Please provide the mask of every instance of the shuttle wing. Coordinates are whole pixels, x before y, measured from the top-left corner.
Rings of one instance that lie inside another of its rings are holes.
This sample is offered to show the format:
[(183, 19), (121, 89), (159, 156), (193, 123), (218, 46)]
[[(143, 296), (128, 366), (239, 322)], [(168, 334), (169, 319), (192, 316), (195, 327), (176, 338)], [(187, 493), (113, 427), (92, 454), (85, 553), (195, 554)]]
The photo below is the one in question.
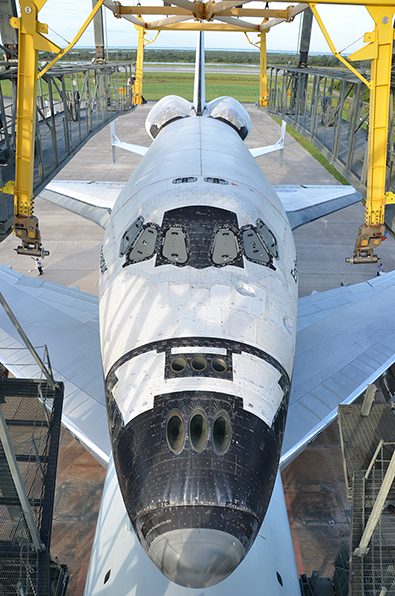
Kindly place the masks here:
[(279, 185), (273, 187), (280, 199), (288, 216), (292, 229), (295, 229), (312, 221), (319, 218), (344, 208), (361, 200), (361, 196), (352, 186), (332, 185)]
[[(352, 186), (332, 185), (278, 185), (273, 187), (281, 200), (293, 230), (305, 224), (355, 203), (359, 202), (362, 198)], [(114, 203), (125, 184), (121, 182), (106, 182), (53, 180), (38, 196), (59, 205), (98, 224), (105, 228)]]
[[(107, 422), (98, 328), (98, 298), (74, 289), (68, 288), (32, 277), (19, 274), (6, 267), (0, 267), (0, 291), (7, 301), (38, 353), (43, 357), (43, 350), (38, 347), (47, 344), (55, 379), (64, 382), (65, 390), (62, 422), (92, 454), (102, 465), (107, 466), (111, 449)], [(21, 378), (40, 378), (41, 372), (2, 308), (0, 306), (0, 359), (15, 376)]]
[(282, 469), (292, 461), (317, 435), (333, 421), (337, 414), (337, 408), (340, 403), (351, 403), (390, 366), (395, 362), (395, 319), (392, 315), (395, 298), (395, 270), (366, 282), (347, 287), (343, 287), (301, 298), (298, 305), (298, 326), (294, 370), (291, 389), (290, 402), (281, 460)]
[(40, 194), (40, 197), (67, 209), (105, 228), (109, 218), (109, 215), (118, 196), (125, 184), (121, 182), (116, 182), (57, 180), (52, 180)]
[[(297, 343), (289, 409), (281, 462), (282, 469), (289, 463), (336, 417), (338, 404), (352, 401), (387, 368), (395, 361), (395, 319), (391, 315), (395, 298), (395, 271), (363, 283), (312, 295), (299, 300)], [(102, 465), (107, 466), (110, 450), (101, 363), (98, 328), (98, 299), (85, 293), (17, 273), (6, 267), (0, 267), (0, 289), (35, 347), (47, 343), (55, 378), (65, 382), (65, 396), (63, 422)], [(39, 371), (4, 312), (0, 308), (0, 358), (15, 375), (21, 377), (39, 377)]]

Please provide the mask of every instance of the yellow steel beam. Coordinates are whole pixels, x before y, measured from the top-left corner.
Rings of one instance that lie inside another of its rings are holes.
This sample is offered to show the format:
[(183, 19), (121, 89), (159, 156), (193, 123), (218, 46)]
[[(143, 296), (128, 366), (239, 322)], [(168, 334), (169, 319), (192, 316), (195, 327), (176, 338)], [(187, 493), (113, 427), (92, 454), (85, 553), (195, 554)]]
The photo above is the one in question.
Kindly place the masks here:
[(148, 22), (150, 23), (145, 23), (145, 29), (154, 30), (160, 30), (164, 26), (169, 26), (174, 25), (180, 22), (190, 20), (191, 17), (187, 15), (188, 16), (180, 16), (166, 17), (165, 19), (161, 19), (156, 21)]
[(71, 43), (69, 43), (67, 47), (60, 51), (56, 57), (40, 71), (37, 78), (40, 78), (63, 56), (75, 45), (82, 35), (96, 14), (103, 4), (104, 0), (98, 0), (95, 6), (88, 17), (85, 21), (83, 25), (78, 32)]
[[(388, 121), (393, 42), (394, 38), (394, 31), (392, 24), (395, 12), (395, 5), (365, 5), (375, 24), (374, 31), (365, 34), (364, 41), (368, 44), (347, 58), (350, 60), (371, 60), (371, 77), (369, 81), (364, 77), (346, 60), (336, 50), (324, 26), (316, 8), (316, 2), (309, 5), (333, 53), (370, 89), (370, 97), (368, 150), (368, 163), (367, 192), (365, 208), (365, 223), (360, 226), (353, 257), (349, 260), (354, 263), (377, 261), (377, 257), (373, 254), (374, 248), (379, 246), (385, 231), (384, 223), (385, 207), (386, 203), (392, 202), (392, 197), (385, 192), (387, 144), (388, 138)], [(336, 0), (330, 1), (336, 4)]]
[(316, 7), (316, 2), (309, 5), (331, 50), (334, 55), (356, 76), (370, 89), (372, 84), (356, 70), (336, 49), (329, 35), (319, 14)]
[[(20, 18), (14, 17), (10, 20), (11, 25), (19, 30), (19, 48), (17, 94), (17, 121), (15, 167), (14, 212), (13, 222), (15, 233), (23, 244), (16, 249), (19, 254), (42, 255), (41, 238), (37, 219), (33, 214), (34, 208), (33, 185), (34, 152), (36, 117), (37, 79), (41, 76), (63, 55), (76, 43), (104, 0), (99, 0), (95, 7), (71, 44), (64, 51), (42, 34), (48, 34), (48, 27), (38, 21), (38, 13), (47, 0), (20, 0), (21, 14)], [(38, 75), (38, 50), (56, 53), (57, 57)]]
[(21, 18), (13, 17), (10, 21), (12, 26), (19, 29), (19, 50), (17, 92), (17, 121), (15, 166), (14, 215), (13, 223), (16, 235), (22, 240), (22, 247), (18, 247), (18, 253), (20, 249), (27, 254), (41, 254), (41, 244), (37, 218), (33, 217), (33, 177), (34, 149), (36, 118), (36, 109), (38, 50), (57, 52), (61, 49), (41, 34), (48, 32), (46, 25), (38, 22), (37, 18), (38, 12), (45, 3), (45, 0), (20, 0)]
[[(177, 15), (183, 16), (188, 15), (192, 17), (193, 13), (189, 10), (181, 7), (173, 6), (136, 6), (121, 6), (118, 15), (166, 15), (170, 16)], [(256, 9), (234, 8), (230, 8), (214, 12), (215, 15), (224, 16), (239, 16), (266, 18), (274, 17), (287, 19), (288, 11), (285, 9), (281, 9), (277, 10), (273, 9)]]
[[(204, 23), (196, 22), (193, 23), (179, 23), (172, 25), (164, 25), (160, 27), (152, 27), (152, 31), (153, 30), (170, 30), (193, 31), (220, 31), (243, 32), (251, 32), (252, 28), (235, 27), (235, 26), (227, 23), (207, 22)], [(151, 29), (150, 25), (147, 22), (146, 29), (149, 30)], [(253, 28), (258, 32), (259, 30), (259, 25)]]
[(183, 15), (192, 14), (189, 10), (179, 7), (173, 6), (143, 6), (139, 5), (135, 6), (129, 6), (117, 5), (118, 9), (117, 16), (130, 15)]
[[(169, 26), (175, 23), (174, 29), (185, 30), (240, 31), (259, 31), (255, 23), (244, 21), (237, 23), (235, 17), (262, 17), (266, 23), (270, 17), (275, 19), (263, 27), (265, 29), (285, 21), (290, 23), (296, 15), (307, 8), (307, 3), (300, 4), (296, 6), (290, 5), (284, 10), (263, 8), (246, 9), (237, 4), (237, 0), (227, 0), (216, 2), (209, 0), (205, 2), (198, 0), (192, 2), (188, 0), (174, 0), (171, 6), (160, 7), (150, 6), (124, 6), (118, 2), (113, 2), (109, 0), (104, 0), (104, 5), (111, 9), (117, 18), (123, 17), (132, 21), (136, 26), (152, 30), (163, 29), (171, 30)], [(199, 26), (178, 26), (178, 22), (189, 19), (201, 24), (215, 20), (225, 22), (227, 26), (223, 27), (217, 24), (209, 29)], [(146, 21), (143, 16), (160, 14), (171, 17), (172, 20)], [(139, 15), (138, 23), (136, 17), (132, 15)], [(186, 17), (179, 20), (175, 17)], [(244, 4), (248, 2), (253, 0), (247, 0)], [(229, 25), (233, 25), (232, 29)]]
[(142, 91), (143, 69), (144, 46), (145, 38), (145, 29), (141, 28), (138, 28), (138, 43), (137, 48), (136, 69), (135, 84), (134, 82), (132, 104), (135, 105), (142, 105), (142, 97), (143, 99)]
[(260, 50), (260, 91), (259, 100), (258, 104), (260, 108), (269, 106), (268, 97), (267, 68), (266, 38), (268, 31), (266, 30), (258, 34), (259, 40), (257, 43), (253, 43), (246, 32), (245, 35), (249, 43)]
[(269, 106), (268, 95), (267, 72), (267, 62), (266, 43), (266, 39), (267, 31), (266, 30), (259, 33), (260, 43), (260, 91), (259, 106), (260, 108)]
[(230, 17), (215, 15), (215, 19), (226, 24), (233, 25), (236, 31), (243, 30), (257, 31), (257, 25), (253, 23), (250, 23), (244, 20), (239, 19), (235, 17)]
[[(370, 43), (350, 56), (349, 60), (371, 60), (370, 97), (369, 120), (367, 193), (365, 208), (365, 224), (362, 234), (371, 230), (370, 235), (371, 239), (368, 245), (379, 246), (381, 238), (384, 234), (384, 221), (386, 198), (385, 192), (389, 105), (394, 31), (392, 25), (395, 12), (395, 6), (366, 6), (375, 23), (375, 28), (373, 32), (365, 34), (364, 41)], [(366, 238), (361, 241), (362, 247), (366, 246)], [(390, 196), (387, 202), (391, 202)]]
[(252, 9), (236, 8), (220, 11), (215, 13), (216, 15), (227, 16), (238, 16), (265, 18), (278, 18), (287, 19), (288, 15), (288, 10), (262, 9)]

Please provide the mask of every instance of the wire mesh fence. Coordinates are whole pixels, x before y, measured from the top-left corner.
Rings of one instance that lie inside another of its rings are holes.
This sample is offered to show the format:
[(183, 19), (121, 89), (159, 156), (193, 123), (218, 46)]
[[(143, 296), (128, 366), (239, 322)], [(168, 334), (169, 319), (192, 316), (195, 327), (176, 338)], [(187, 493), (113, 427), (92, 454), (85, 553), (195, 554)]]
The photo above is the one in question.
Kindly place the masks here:
[[(6, 428), (1, 427), (0, 438), (0, 596), (47, 596), (51, 594), (63, 594), (62, 589), (67, 587), (67, 569), (56, 563), (50, 562), (50, 543), (61, 413), (63, 398), (63, 386), (53, 389), (43, 380), (23, 380), (2, 378), (0, 382), (0, 405)], [(18, 477), (22, 482), (26, 502), (22, 497)], [(37, 533), (36, 538), (29, 519), (33, 521), (33, 528)], [(13, 457), (9, 455), (9, 445), (12, 449)]]
[(395, 594), (395, 482), (390, 486), (384, 507), (379, 517), (368, 546), (368, 552), (359, 557), (355, 552), (360, 544), (368, 521), (371, 515), (383, 483), (395, 447), (395, 443), (383, 443), (378, 453), (373, 466), (368, 475), (365, 470), (356, 471), (353, 478), (352, 520), (351, 535), (350, 586), (350, 596), (380, 596)]

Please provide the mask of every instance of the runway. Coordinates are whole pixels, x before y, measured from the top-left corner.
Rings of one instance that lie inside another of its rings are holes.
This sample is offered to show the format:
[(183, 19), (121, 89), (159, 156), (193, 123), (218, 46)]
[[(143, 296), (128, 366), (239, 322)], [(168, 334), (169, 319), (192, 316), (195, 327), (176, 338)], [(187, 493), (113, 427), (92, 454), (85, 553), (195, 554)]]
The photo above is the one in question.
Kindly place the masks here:
[[(242, 74), (249, 75), (254, 74), (259, 76), (260, 72), (259, 65), (247, 66), (233, 65), (235, 66), (223, 66), (219, 65), (206, 65), (206, 74), (228, 74), (232, 71), (232, 74)], [(172, 64), (164, 65), (145, 63), (144, 66), (144, 72), (161, 72), (184, 73), (194, 73), (195, 69), (194, 65)]]
[[(350, 506), (346, 499), (338, 431), (336, 422), (284, 471), (283, 478), (292, 531), (294, 536), (299, 572), (309, 575), (316, 569), (323, 576), (332, 576), (332, 564), (343, 540), (348, 540), (350, 528)], [(71, 577), (68, 596), (82, 596), (83, 588), (105, 472), (79, 445), (67, 432), (63, 430), (60, 450), (51, 553), (69, 567)], [(299, 263), (299, 296), (371, 279), (376, 275), (376, 264), (353, 266), (345, 262), (345, 257), (351, 257), (359, 225), (363, 222), (364, 208), (359, 204), (300, 228), (294, 233)], [(44, 247), (51, 253), (43, 262), (45, 279), (94, 294), (98, 294), (98, 263), (103, 232), (99, 227), (41, 199), (37, 199), (35, 213), (39, 218)], [(58, 179), (127, 181), (141, 157), (118, 150), (116, 164), (111, 163), (110, 131), (108, 126), (90, 140), (59, 174)], [(293, 139), (287, 134), (283, 168), (279, 167), (276, 153), (261, 157), (257, 161), (272, 184), (338, 184), (326, 170)], [(144, 122), (153, 101), (120, 118), (116, 121), (116, 132), (120, 140), (146, 146), (151, 142), (144, 129)], [(249, 148), (276, 143), (281, 129), (269, 116), (251, 104), (245, 104), (253, 122), (253, 132), (247, 141)], [(12, 235), (0, 245), (0, 264), (13, 266), (13, 270), (36, 277), (31, 259), (16, 255), (17, 240)], [(395, 269), (395, 241), (391, 234), (379, 251), (385, 272)]]

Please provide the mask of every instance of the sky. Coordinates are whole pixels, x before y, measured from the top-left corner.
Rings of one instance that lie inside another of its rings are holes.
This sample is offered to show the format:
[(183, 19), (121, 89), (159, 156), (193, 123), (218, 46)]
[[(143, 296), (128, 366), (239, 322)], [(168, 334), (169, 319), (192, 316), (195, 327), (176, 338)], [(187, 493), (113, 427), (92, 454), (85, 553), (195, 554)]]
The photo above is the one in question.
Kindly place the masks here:
[[(363, 46), (363, 34), (374, 29), (374, 24), (365, 7), (328, 5), (322, 5), (317, 8), (337, 50), (349, 54)], [(92, 6), (91, 0), (48, 0), (39, 14), (39, 21), (49, 24), (49, 38), (63, 48), (72, 40), (89, 14)], [(104, 9), (105, 15), (104, 20), (108, 47), (128, 47), (135, 48), (137, 44), (137, 31), (131, 23), (122, 19), (116, 19), (108, 9)], [(272, 28), (267, 37), (267, 49), (274, 51), (296, 52), (302, 16), (297, 16), (292, 24), (284, 23)], [(205, 47), (211, 49), (253, 49), (243, 33), (219, 32), (205, 34)], [(194, 48), (196, 41), (196, 32), (167, 31), (160, 34), (152, 48)], [(313, 23), (310, 50), (316, 52), (331, 52), (316, 22)], [(94, 46), (93, 26), (91, 24), (76, 46)], [(162, 5), (158, 0), (140, 0), (143, 5)], [(271, 2), (270, 8), (285, 8), (286, 4)], [(247, 7), (262, 6), (262, 4), (250, 2)], [(251, 41), (255, 41), (257, 36), (250, 35)], [(123, 1), (125, 5), (133, 3), (129, 1)], [(153, 39), (155, 33), (148, 35)]]

